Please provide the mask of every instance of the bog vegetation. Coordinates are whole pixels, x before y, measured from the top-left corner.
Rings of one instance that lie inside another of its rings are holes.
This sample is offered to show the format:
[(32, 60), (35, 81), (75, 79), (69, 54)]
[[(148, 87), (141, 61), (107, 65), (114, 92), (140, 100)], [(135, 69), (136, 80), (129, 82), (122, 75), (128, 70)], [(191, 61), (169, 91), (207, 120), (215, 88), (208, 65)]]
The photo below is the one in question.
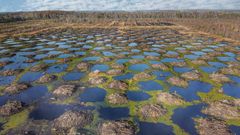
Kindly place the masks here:
[(80, 23), (95, 24), (117, 26), (121, 25), (128, 26), (146, 26), (171, 25), (175, 24), (176, 25), (180, 25), (185, 26), (192, 29), (213, 34), (219, 35), (224, 37), (228, 37), (234, 39), (239, 40), (240, 34), (240, 11), (158, 11), (124, 12), (83, 12), (61, 11), (41, 11), (39, 12), (28, 12), (8, 13), (4, 13), (0, 14), (0, 23), (17, 22), (21, 21), (36, 20), (49, 20), (58, 22), (71, 23)]
[(0, 134), (54, 134), (94, 134), (104, 135), (115, 134), (126, 135), (165, 134), (170, 135), (174, 134), (178, 135), (205, 134), (230, 135), (240, 133), (240, 43), (233, 39), (239, 39), (239, 13), (235, 11), (200, 11), (122, 12), (79, 12), (45, 11), (43, 12), (9, 13), (0, 14), (1, 19), (0, 28)]

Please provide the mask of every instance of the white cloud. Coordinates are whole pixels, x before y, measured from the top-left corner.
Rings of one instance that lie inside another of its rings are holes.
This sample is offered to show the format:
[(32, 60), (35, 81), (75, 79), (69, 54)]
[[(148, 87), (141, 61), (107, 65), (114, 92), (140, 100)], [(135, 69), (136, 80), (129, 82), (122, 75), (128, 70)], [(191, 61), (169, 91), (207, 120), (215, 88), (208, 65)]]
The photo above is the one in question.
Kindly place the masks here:
[(89, 10), (126, 10), (130, 11), (135, 10), (166, 10), (171, 9), (169, 10), (184, 9), (236, 9), (234, 10), (240, 9), (240, 0), (0, 0), (0, 12), (24, 11), (28, 11), (51, 10), (74, 10), (78, 11)]

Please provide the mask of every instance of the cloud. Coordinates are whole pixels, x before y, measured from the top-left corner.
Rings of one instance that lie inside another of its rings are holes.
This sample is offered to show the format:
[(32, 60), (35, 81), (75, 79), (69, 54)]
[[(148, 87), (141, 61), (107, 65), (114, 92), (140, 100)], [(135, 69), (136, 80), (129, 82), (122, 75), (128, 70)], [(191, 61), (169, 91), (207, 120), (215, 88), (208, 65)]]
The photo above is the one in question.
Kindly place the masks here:
[(0, 0), (0, 12), (26, 11), (30, 11), (53, 10), (70, 10), (81, 11), (98, 10), (96, 11), (103, 10), (125, 10), (129, 11), (140, 10), (161, 10), (194, 9), (230, 9), (239, 10), (240, 8), (240, 0)]

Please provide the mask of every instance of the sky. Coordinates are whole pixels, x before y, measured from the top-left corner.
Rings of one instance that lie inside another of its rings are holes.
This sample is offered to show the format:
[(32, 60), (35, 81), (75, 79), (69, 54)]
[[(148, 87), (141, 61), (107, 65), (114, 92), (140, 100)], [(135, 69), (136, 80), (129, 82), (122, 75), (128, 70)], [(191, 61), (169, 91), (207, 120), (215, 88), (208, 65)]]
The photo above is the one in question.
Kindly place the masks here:
[(114, 10), (123, 10), (127, 11), (144, 10), (175, 10), (196, 9), (200, 9), (223, 10), (240, 10), (240, 0), (0, 0), (0, 12), (6, 12), (29, 11), (34, 11), (51, 10), (55, 10), (78, 11), (100, 11), (105, 10), (109, 11)]

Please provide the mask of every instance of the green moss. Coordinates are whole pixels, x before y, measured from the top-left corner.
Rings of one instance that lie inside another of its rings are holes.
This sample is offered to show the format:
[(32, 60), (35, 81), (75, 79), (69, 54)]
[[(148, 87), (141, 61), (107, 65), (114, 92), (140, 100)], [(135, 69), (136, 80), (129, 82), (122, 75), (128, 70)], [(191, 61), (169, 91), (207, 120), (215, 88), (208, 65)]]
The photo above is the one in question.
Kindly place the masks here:
[[(161, 117), (156, 119), (143, 119), (141, 115), (138, 110), (144, 105), (149, 104), (157, 104), (157, 95), (163, 91), (165, 92), (169, 92), (169, 85), (164, 81), (156, 80), (156, 75), (146, 80), (153, 80), (162, 85), (164, 90), (152, 91), (145, 91), (152, 97), (145, 101), (134, 102), (129, 100), (127, 104), (118, 105), (110, 104), (107, 100), (105, 97), (105, 102), (88, 102), (84, 105), (95, 106), (97, 109), (94, 110), (94, 119), (92, 123), (84, 128), (91, 130), (97, 130), (99, 123), (103, 121), (99, 116), (99, 112), (96, 111), (101, 107), (128, 107), (130, 112), (130, 118), (133, 122), (137, 117), (142, 121), (155, 122), (153, 123), (159, 122), (173, 127), (175, 134), (180, 135), (187, 135), (180, 127), (173, 123), (171, 119), (175, 109), (181, 107), (185, 107), (197, 103), (207, 102), (207, 103), (219, 100), (226, 99), (234, 99), (217, 91), (222, 87), (222, 84), (218, 84), (209, 78), (209, 74), (202, 71), (199, 67), (199, 65), (195, 65), (188, 59), (184, 58), (185, 53), (179, 53), (179, 57), (183, 59), (187, 63), (187, 67), (190, 67), (197, 70), (202, 77), (198, 80), (209, 83), (214, 87), (209, 93), (204, 93), (200, 92), (196, 93), (202, 98), (199, 101), (185, 102), (181, 105), (178, 106), (161, 103), (167, 111), (167, 113)], [(49, 91), (53, 91), (55, 86), (66, 83), (62, 78), (62, 76), (69, 72), (74, 71), (79, 71), (76, 68), (77, 64), (82, 61), (83, 58), (91, 56), (95, 56), (106, 57), (101, 54), (89, 54), (95, 47), (102, 45), (95, 45), (97, 44), (87, 43), (93, 47), (87, 51), (85, 56), (77, 58), (75, 57), (69, 58), (72, 60), (67, 62), (68, 66), (66, 71), (60, 73), (54, 74), (58, 76), (58, 80), (50, 83), (46, 83)], [(81, 80), (66, 82), (69, 83), (76, 83), (87, 84), (84, 86), (91, 87), (99, 87), (105, 89), (107, 93), (107, 95), (118, 92), (125, 93), (126, 91), (121, 90), (109, 89), (108, 86), (113, 80), (113, 76), (109, 75), (105, 73), (100, 73), (99, 77), (100, 76), (106, 77), (109, 80), (104, 84), (88, 86), (89, 76), (89, 71), (83, 71), (87, 74)], [(24, 111), (12, 116), (6, 119), (0, 117), (0, 122), (4, 123), (4, 130), (1, 132), (7, 133), (8, 129), (14, 128), (18, 126), (26, 120), (28, 115), (28, 111)], [(63, 99), (59, 99), (53, 103), (62, 104), (67, 104), (78, 103), (77, 99), (81, 91), (77, 91), (73, 96)], [(139, 91), (138, 82), (132, 79), (127, 80), (123, 80), (129, 85), (128, 90)], [(176, 47), (182, 46), (184, 44), (168, 45), (172, 41), (161, 41), (164, 45), (166, 42), (166, 47), (162, 48), (168, 51), (176, 51)], [(156, 69), (151, 68), (151, 60), (144, 59), (140, 62), (149, 65), (149, 69), (143, 71), (149, 73)], [(169, 67), (166, 71), (170, 72), (175, 76), (180, 76), (182, 73), (175, 72), (170, 62), (166, 65)], [(136, 71), (130, 71), (127, 67), (133, 64), (128, 62), (124, 64), (126, 66), (123, 74), (130, 72), (131, 73), (140, 73)], [(18, 75), (14, 83), (18, 82), (22, 75), (29, 71), (29, 68), (26, 68), (22, 73)], [(227, 124), (240, 125), (240, 120), (228, 120)], [(106, 64), (110, 66), (112, 64), (118, 59), (121, 58), (109, 57), (114, 59), (109, 62), (104, 62), (101, 64)], [(141, 51), (138, 55), (143, 55), (144, 51), (151, 48), (145, 48), (140, 47), (136, 47), (136, 49), (140, 49)], [(195, 39), (189, 39), (188, 41), (184, 40), (185, 44), (193, 44), (195, 41)], [(70, 40), (80, 40), (84, 41), (86, 38), (73, 38)], [(119, 51), (111, 47), (107, 48), (105, 45), (107, 51), (112, 49), (118, 53)], [(101, 62), (95, 61), (88, 61), (87, 63), (94, 64)], [(128, 51), (132, 49), (132, 47), (126, 47), (123, 51)], [(55, 31), (65, 34), (67, 29), (60, 31)], [(166, 57), (163, 55), (159, 56), (159, 61)], [(50, 58), (48, 57), (43, 60), (50, 59), (61, 60), (58, 58)], [(132, 53), (125, 57), (131, 58), (131, 56), (136, 54)], [(74, 47), (80, 47), (73, 43), (69, 43)], [(32, 47), (29, 45), (18, 48), (23, 49), (27, 47)], [(56, 47), (55, 50), (63, 51), (64, 50)], [(192, 51), (193, 49), (187, 47), (187, 51)], [(173, 34), (166, 37), (167, 38), (172, 38)], [(83, 30), (87, 32), (93, 32), (86, 29)], [(1, 92), (5, 87), (0, 87)], [(213, 57), (213, 61), (217, 61), (217, 59)], [(102, 40), (102, 38), (100, 37), (93, 40), (99, 39)], [(130, 29), (139, 29), (134, 27), (133, 27)], [(96, 52), (102, 53), (102, 50)], [(40, 60), (38, 64), (44, 61)], [(218, 41), (213, 44), (217, 45)], [(164, 34), (168, 34), (168, 32), (164, 32)], [(11, 51), (19, 51), (15, 49)], [(33, 37), (32, 41), (33, 40), (37, 37)], [(72, 29), (68, 30), (71, 32)], [(57, 64), (54, 63), (50, 65)], [(59, 64), (60, 62), (56, 62)], [(231, 49), (228, 50), (231, 51)]]
[(163, 91), (165, 92), (169, 91), (169, 85), (168, 84), (164, 82), (159, 80), (154, 80), (161, 85), (162, 87), (163, 85)]
[(137, 82), (132, 79), (128, 80), (127, 81), (127, 82), (129, 86), (129, 88), (127, 89), (134, 90), (138, 90), (139, 88)]
[(175, 109), (179, 107), (185, 107), (191, 105), (192, 105), (192, 103), (186, 102), (181, 105), (182, 106), (167, 105), (163, 104), (164, 107), (167, 111), (167, 113), (159, 118), (157, 119), (153, 119), (149, 118), (147, 119), (143, 119), (143, 118), (140, 113), (139, 114), (138, 108), (142, 108), (140, 107), (146, 104), (155, 104), (157, 101), (156, 96), (159, 95), (157, 94), (162, 92), (160, 91), (149, 91), (148, 94), (152, 96), (151, 98), (145, 101), (141, 101), (137, 102), (131, 101), (128, 102), (127, 107), (129, 107), (130, 112), (130, 116), (135, 117), (137, 116), (140, 119), (138, 120), (144, 121), (156, 123), (163, 123), (167, 125), (172, 126), (174, 130), (174, 133), (178, 135), (184, 135), (188, 134), (186, 133), (178, 126), (172, 122), (171, 117), (173, 114)]
[(54, 89), (54, 88), (53, 84), (47, 84), (48, 91), (53, 91)]
[(222, 93), (217, 92), (216, 90), (213, 90), (207, 93), (199, 92), (197, 93), (200, 97), (202, 101), (207, 102), (212, 102), (221, 100), (226, 99), (234, 99), (232, 97), (225, 95)]
[(240, 126), (240, 117), (239, 119), (235, 119), (229, 120), (226, 121), (228, 125), (233, 125)]
[(91, 124), (85, 126), (84, 129), (88, 130), (88, 132), (90, 132), (92, 134), (96, 134), (98, 129), (99, 124), (101, 121), (100, 117), (99, 116), (99, 115), (96, 110), (91, 112), (93, 113), (93, 119), (91, 123)]
[(188, 135), (185, 131), (178, 126), (174, 124), (172, 125), (173, 127), (174, 133), (177, 135)]
[(17, 75), (13, 83), (17, 83), (24, 74), (28, 72), (30, 68), (25, 68), (24, 71), (23, 71), (19, 74)]
[(82, 62), (82, 59), (84, 58), (74, 58), (70, 63), (69, 61), (69, 65), (66, 71), (71, 71), (75, 69), (78, 63)]
[(0, 86), (0, 95), (4, 95), (3, 94), (5, 87), (6, 86)]
[(28, 118), (29, 110), (25, 109), (27, 110), (24, 110), (21, 112), (13, 115), (6, 119), (5, 120), (6, 123), (3, 125), (3, 129), (0, 133), (1, 134), (6, 134), (9, 130), (17, 127), (23, 124)]
[(53, 74), (57, 76), (58, 80), (62, 80), (62, 76), (63, 76), (68, 73), (64, 71), (65, 72), (59, 72), (61, 73)]

